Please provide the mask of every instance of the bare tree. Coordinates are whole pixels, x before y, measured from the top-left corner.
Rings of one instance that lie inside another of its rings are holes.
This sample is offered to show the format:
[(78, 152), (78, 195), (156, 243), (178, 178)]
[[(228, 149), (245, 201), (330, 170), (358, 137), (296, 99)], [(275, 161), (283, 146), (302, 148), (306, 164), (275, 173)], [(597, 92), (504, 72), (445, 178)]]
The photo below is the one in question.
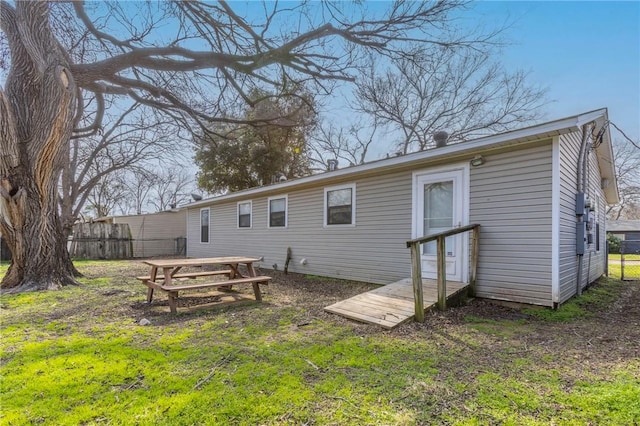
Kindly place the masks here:
[(150, 194), (156, 183), (156, 175), (152, 173), (143, 167), (141, 167), (134, 170), (128, 174), (124, 184), (127, 190), (128, 195), (125, 199), (125, 201), (128, 205), (127, 212), (135, 212), (135, 214), (142, 214), (148, 201)]
[[(68, 161), (62, 168), (60, 193), (61, 220), (66, 233), (70, 233), (72, 227), (97, 185), (108, 185), (110, 175), (114, 174), (114, 185), (117, 181), (115, 173), (124, 170), (134, 170), (139, 167), (139, 163), (171, 155), (172, 158), (180, 158), (179, 145), (175, 143), (177, 132), (172, 122), (165, 117), (159, 116), (148, 108), (134, 102), (118, 115), (112, 116), (106, 114), (104, 120), (107, 124), (100, 133), (70, 140), (70, 151)], [(102, 187), (97, 193), (106, 191)], [(133, 190), (137, 192), (145, 187)]]
[(631, 220), (640, 220), (640, 152), (639, 143), (633, 144), (628, 141), (620, 139), (615, 139), (614, 144), (616, 179), (618, 184), (620, 203), (608, 207), (607, 212), (608, 218), (614, 220), (624, 219)]
[(359, 122), (352, 124), (347, 128), (339, 127), (332, 123), (324, 124), (319, 127), (313, 138), (313, 144), (311, 144), (311, 157), (313, 165), (313, 169), (317, 171), (323, 171), (327, 170), (329, 160), (343, 161), (348, 166), (352, 166), (362, 164), (365, 162), (369, 149), (376, 139), (375, 138), (378, 133), (378, 126), (375, 117), (371, 124), (366, 125)]
[(194, 176), (183, 169), (175, 168), (166, 169), (155, 175), (149, 197), (149, 202), (158, 212), (173, 208), (188, 201), (195, 182)]
[(84, 203), (84, 212), (96, 219), (115, 214), (115, 210), (123, 201), (127, 193), (127, 189), (124, 183), (124, 179), (122, 171), (118, 171), (101, 177), (95, 183), (87, 192), (86, 197), (86, 203)]
[(544, 91), (528, 86), (523, 72), (507, 73), (494, 59), (493, 50), (457, 50), (442, 46), (435, 46), (427, 49), (419, 45), (411, 53), (394, 62), (394, 66), (389, 66), (373, 61), (366, 78), (358, 79), (355, 108), (376, 118), (381, 124), (390, 126), (403, 136), (396, 150), (405, 153), (423, 150), (433, 146), (432, 136), (435, 131), (444, 130), (449, 132), (449, 142), (457, 142), (486, 133), (504, 131), (539, 118), (540, 108), (544, 102)]
[[(452, 12), (463, 6), (463, 2), (395, 2), (385, 12), (370, 11), (367, 16), (355, 17), (365, 6), (355, 3), (336, 3), (264, 4), (260, 19), (253, 8), (250, 18), (244, 17), (227, 2), (92, 2), (49, 3), (43, 0), (18, 0), (12, 3), (0, 1), (0, 26), (11, 56), (9, 70), (0, 97), (0, 229), (12, 253), (12, 262), (1, 284), (3, 291), (20, 291), (53, 288), (75, 283), (75, 270), (66, 250), (63, 227), (58, 210), (58, 181), (67, 156), (70, 138), (100, 134), (107, 96), (122, 96), (159, 110), (186, 125), (196, 123), (205, 131), (208, 124), (233, 121), (226, 114), (242, 103), (251, 103), (248, 94), (253, 89), (266, 87), (282, 96), (288, 96), (288, 88), (302, 84), (327, 92), (332, 81), (354, 81), (353, 71), (365, 49), (390, 58), (404, 56), (408, 42), (456, 47), (477, 45), (491, 39), (492, 35), (458, 37)], [(84, 99), (96, 99), (92, 123), (84, 125)], [(75, 54), (75, 49), (90, 49), (82, 55)], [(184, 93), (199, 94), (185, 99)], [(64, 31), (68, 28), (76, 29), (72, 34)]]

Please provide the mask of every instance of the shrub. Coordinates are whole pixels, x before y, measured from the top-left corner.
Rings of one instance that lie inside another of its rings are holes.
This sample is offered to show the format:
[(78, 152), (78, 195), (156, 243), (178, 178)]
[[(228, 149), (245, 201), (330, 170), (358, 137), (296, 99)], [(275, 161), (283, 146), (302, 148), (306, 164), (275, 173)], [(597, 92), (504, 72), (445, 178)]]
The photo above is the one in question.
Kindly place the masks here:
[(619, 254), (620, 252), (621, 239), (613, 234), (609, 233), (607, 233), (607, 239), (608, 249), (609, 253), (612, 253)]

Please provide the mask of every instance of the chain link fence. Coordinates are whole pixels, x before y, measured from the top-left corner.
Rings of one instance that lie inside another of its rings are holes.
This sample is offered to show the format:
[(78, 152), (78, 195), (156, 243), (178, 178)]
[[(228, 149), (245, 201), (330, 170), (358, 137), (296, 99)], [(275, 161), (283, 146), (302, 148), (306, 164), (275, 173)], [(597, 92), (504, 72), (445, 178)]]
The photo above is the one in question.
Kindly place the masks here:
[(620, 242), (620, 261), (621, 279), (631, 281), (636, 280), (640, 281), (640, 240), (625, 240)]

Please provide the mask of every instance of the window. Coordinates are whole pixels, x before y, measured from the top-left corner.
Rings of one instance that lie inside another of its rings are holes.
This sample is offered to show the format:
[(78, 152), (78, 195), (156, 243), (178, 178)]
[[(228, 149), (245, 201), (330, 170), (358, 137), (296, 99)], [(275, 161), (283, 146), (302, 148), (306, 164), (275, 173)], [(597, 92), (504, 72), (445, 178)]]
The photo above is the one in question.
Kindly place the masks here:
[[(424, 222), (423, 229), (425, 235), (446, 231), (453, 227), (454, 219), (454, 180), (429, 183), (424, 184)], [(445, 239), (445, 251), (447, 256), (454, 256), (456, 238), (452, 236)], [(423, 254), (436, 255), (437, 249), (436, 241), (433, 241), (423, 244)]]
[(338, 225), (355, 225), (355, 184), (346, 186), (327, 188), (325, 190), (325, 226)]
[(270, 228), (275, 227), (287, 227), (287, 214), (288, 200), (287, 195), (283, 197), (276, 197), (268, 199), (268, 225)]
[(252, 224), (252, 205), (251, 201), (247, 202), (242, 202), (238, 203), (238, 228), (251, 228)]
[(210, 208), (204, 208), (200, 210), (200, 243), (209, 243), (209, 238), (210, 216)]

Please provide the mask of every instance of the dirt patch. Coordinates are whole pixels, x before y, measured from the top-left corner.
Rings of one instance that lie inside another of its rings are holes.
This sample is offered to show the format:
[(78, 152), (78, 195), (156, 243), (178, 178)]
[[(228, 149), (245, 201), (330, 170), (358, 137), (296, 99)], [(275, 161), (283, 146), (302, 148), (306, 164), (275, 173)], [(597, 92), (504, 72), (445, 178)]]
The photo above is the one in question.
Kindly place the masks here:
[[(494, 301), (483, 299), (473, 299), (463, 306), (452, 308), (445, 312), (431, 312), (424, 324), (408, 324), (399, 329), (398, 333), (415, 334), (425, 329), (446, 330), (457, 327), (473, 327), (476, 323), (496, 324), (502, 332), (511, 320), (524, 326), (514, 334), (501, 338), (509, 342), (503, 346), (513, 349), (513, 343), (517, 341), (524, 351), (538, 350), (553, 359), (558, 359), (558, 365), (567, 357), (572, 357), (588, 366), (591, 362), (600, 365), (609, 365), (621, 360), (640, 360), (640, 282), (626, 282), (618, 299), (604, 310), (589, 312), (590, 317), (564, 322), (552, 322), (540, 319), (522, 312), (530, 306), (509, 307)], [(494, 342), (496, 352), (501, 349), (500, 338)]]
[[(383, 333), (410, 339), (423, 339), (435, 333), (454, 335), (457, 327), (467, 329), (479, 323), (502, 326), (511, 321), (526, 326), (510, 339), (516, 339), (525, 348), (536, 347), (553, 357), (561, 358), (574, 353), (584, 360), (613, 361), (617, 359), (640, 359), (640, 282), (626, 282), (617, 301), (601, 311), (592, 312), (590, 317), (565, 323), (555, 323), (539, 319), (524, 312), (525, 305), (508, 306), (485, 299), (471, 299), (461, 306), (451, 308), (444, 312), (434, 311), (427, 312), (425, 323), (406, 323), (393, 330), (384, 330), (374, 325), (359, 323), (324, 311), (324, 307), (377, 287), (378, 285), (268, 270), (261, 270), (259, 274), (270, 275), (273, 279), (271, 285), (263, 286), (263, 304), (273, 308), (292, 308), (296, 313), (291, 322), (301, 328), (316, 321), (328, 321), (349, 327), (358, 335), (369, 335)], [(196, 293), (187, 292), (179, 296), (178, 316), (170, 315), (166, 295), (161, 292), (155, 296), (152, 304), (147, 304), (142, 296), (143, 286), (139, 283), (139, 299), (122, 308), (135, 319), (152, 318), (155, 325), (190, 320), (192, 313), (199, 316), (215, 315), (221, 309), (231, 309), (238, 320), (251, 323), (254, 311), (242, 307), (256, 304), (251, 286), (241, 286), (230, 292), (213, 290)], [(131, 277), (145, 273), (146, 267), (138, 261), (132, 261), (128, 266), (126, 262), (117, 270), (101, 271), (92, 268), (91, 275), (119, 276), (131, 286)], [(119, 293), (118, 289), (109, 292), (109, 298), (125, 297), (129, 292)], [(499, 350), (499, 338), (494, 349)], [(117, 277), (112, 283), (119, 283)]]

